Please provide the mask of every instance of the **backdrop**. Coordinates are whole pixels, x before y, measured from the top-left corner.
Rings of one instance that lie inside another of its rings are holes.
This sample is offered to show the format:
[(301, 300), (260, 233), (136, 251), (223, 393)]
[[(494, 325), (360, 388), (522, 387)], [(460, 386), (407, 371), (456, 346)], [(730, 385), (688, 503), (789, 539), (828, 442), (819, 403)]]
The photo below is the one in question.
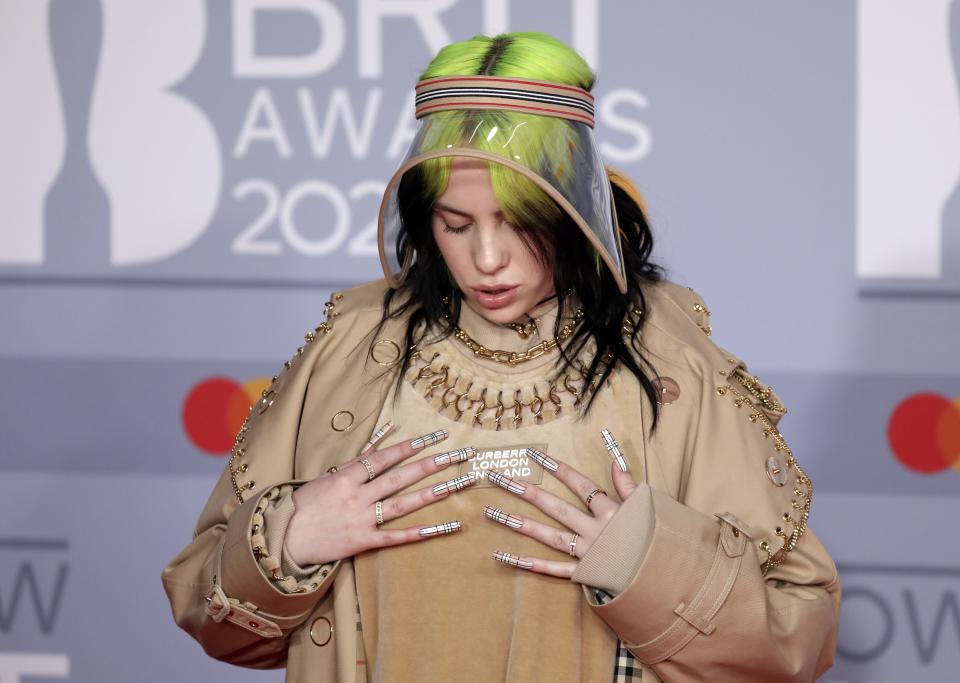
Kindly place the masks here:
[(825, 682), (955, 682), (960, 665), (960, 549), (955, 528), (960, 503), (960, 2), (892, 0), (725, 1), (495, 0), (0, 0), (0, 482), (0, 681), (280, 681), (281, 673), (238, 670), (210, 659), (173, 624), (159, 579), (160, 569), (191, 537), (192, 527), (251, 398), (319, 321), (330, 291), (380, 276), (375, 253), (375, 213), (381, 191), (413, 133), (412, 89), (417, 75), (441, 45), (482, 32), (542, 29), (574, 44), (599, 72), (597, 136), (605, 159), (633, 175), (649, 202), (658, 258), (674, 280), (699, 290), (711, 310), (716, 339), (775, 387), (790, 410), (781, 429), (815, 484), (812, 524), (839, 563), (845, 590), (838, 660)]

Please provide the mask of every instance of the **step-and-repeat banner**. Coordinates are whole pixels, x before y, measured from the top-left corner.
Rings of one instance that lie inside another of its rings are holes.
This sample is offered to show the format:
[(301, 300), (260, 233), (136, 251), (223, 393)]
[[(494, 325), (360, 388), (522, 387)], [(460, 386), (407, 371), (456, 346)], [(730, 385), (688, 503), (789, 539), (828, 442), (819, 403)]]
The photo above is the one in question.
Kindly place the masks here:
[(955, 0), (812, 0), (806, 3), (571, 0), (0, 0), (0, 619), (0, 681), (279, 681), (281, 673), (240, 670), (209, 659), (171, 621), (159, 578), (161, 567), (191, 538), (192, 526), (250, 402), (321, 316), (329, 292), (378, 276), (374, 218), (382, 189), (412, 136), (415, 77), (441, 45), (479, 33), (541, 29), (572, 43), (599, 70), (597, 135), (604, 159), (633, 175), (649, 202), (659, 258), (675, 280), (699, 290), (712, 310), (716, 339), (772, 384), (791, 411), (780, 427), (815, 483), (812, 524), (838, 561), (845, 589), (840, 643), (830, 683), (936, 683), (956, 680), (960, 665), (960, 494), (960, 3)]

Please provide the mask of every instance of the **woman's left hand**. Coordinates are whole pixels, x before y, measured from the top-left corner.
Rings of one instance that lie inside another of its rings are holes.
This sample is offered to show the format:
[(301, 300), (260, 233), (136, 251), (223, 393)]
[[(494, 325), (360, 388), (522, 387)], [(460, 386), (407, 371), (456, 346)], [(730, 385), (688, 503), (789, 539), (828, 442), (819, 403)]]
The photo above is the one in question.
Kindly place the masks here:
[[(550, 547), (568, 554), (577, 559), (583, 557), (620, 506), (605, 493), (602, 487), (569, 465), (546, 456), (547, 462), (541, 464), (572, 491), (582, 503), (583, 507), (571, 504), (537, 486), (514, 480), (495, 472), (488, 473), (488, 479), (537, 507), (562, 526), (556, 527), (533, 520), (523, 515), (488, 506), (484, 508), (485, 516)], [(536, 557), (520, 557), (499, 551), (494, 554), (494, 559), (506, 564), (561, 578), (571, 578), (577, 566), (576, 560), (566, 561), (549, 560)], [(629, 471), (622, 471), (615, 459), (611, 463), (611, 475), (614, 487), (621, 500), (625, 500), (637, 487)]]

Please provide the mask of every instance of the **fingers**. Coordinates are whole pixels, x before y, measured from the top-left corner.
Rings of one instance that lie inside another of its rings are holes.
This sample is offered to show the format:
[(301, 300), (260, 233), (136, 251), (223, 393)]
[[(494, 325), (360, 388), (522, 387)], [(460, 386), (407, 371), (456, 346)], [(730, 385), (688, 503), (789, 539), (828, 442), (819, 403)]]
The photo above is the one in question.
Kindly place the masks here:
[(459, 532), (463, 527), (457, 519), (443, 523), (400, 529), (379, 530), (375, 535), (375, 547), (387, 547), (401, 545), (420, 541), (435, 537)]
[(602, 429), (601, 437), (612, 459), (611, 468), (611, 475), (614, 486), (621, 500), (625, 500), (636, 488), (636, 484), (632, 476), (629, 472), (629, 467), (621, 447), (609, 429)]
[(356, 460), (352, 464), (340, 469), (358, 483), (364, 483), (387, 471), (389, 468), (425, 448), (440, 442), (447, 438), (448, 434), (447, 430), (441, 429), (409, 441), (402, 442), (377, 450), (367, 451), (367, 455)]
[(593, 539), (580, 536), (571, 531), (563, 530), (514, 514), (509, 513), (499, 508), (484, 506), (483, 511), (486, 518), (504, 525), (520, 533), (536, 540), (553, 549), (569, 554), (576, 558), (582, 557), (590, 547)]
[(624, 501), (633, 493), (637, 486), (632, 476), (629, 472), (623, 472), (617, 467), (616, 463), (611, 463), (611, 475), (614, 487), (620, 499)]
[(571, 578), (577, 566), (575, 562), (554, 561), (531, 557), (519, 557), (502, 551), (498, 551), (493, 554), (494, 560), (503, 564), (517, 568), (566, 579)]
[(433, 457), (426, 457), (407, 464), (389, 469), (362, 487), (364, 494), (371, 500), (382, 499), (404, 489), (417, 482), (448, 467), (452, 464), (463, 462), (475, 456), (475, 449), (470, 446), (453, 451), (449, 451)]
[(591, 532), (597, 523), (595, 519), (572, 505), (538, 487), (511, 478), (498, 471), (490, 469), (487, 475), (489, 481), (526, 500), (563, 525), (579, 533)]
[(476, 483), (476, 478), (470, 473), (438, 484), (431, 487), (426, 487), (410, 493), (382, 500), (381, 506), (383, 522), (391, 521), (445, 498), (451, 493), (459, 491)]
[(559, 463), (558, 468), (554, 475), (570, 489), (588, 508), (595, 516), (607, 519), (617, 510), (618, 504), (610, 499), (604, 490), (592, 480), (583, 475), (573, 467), (564, 463)]
[(366, 454), (390, 434), (398, 427), (389, 421), (388, 421), (375, 432), (370, 438), (367, 443), (361, 451), (360, 456), (364, 456)]

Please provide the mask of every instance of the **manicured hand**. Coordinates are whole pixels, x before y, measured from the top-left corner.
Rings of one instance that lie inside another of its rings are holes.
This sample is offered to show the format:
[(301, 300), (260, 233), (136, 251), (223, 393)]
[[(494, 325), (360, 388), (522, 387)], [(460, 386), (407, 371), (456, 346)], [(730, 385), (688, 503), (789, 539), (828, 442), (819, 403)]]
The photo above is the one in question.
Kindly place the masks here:
[[(500, 523), (516, 532), (537, 540), (547, 546), (571, 555), (572, 561), (549, 560), (536, 557), (521, 557), (500, 551), (494, 552), (494, 559), (509, 565), (557, 577), (570, 578), (576, 569), (578, 559), (584, 555), (619, 508), (619, 504), (608, 497), (599, 485), (572, 467), (536, 450), (528, 449), (528, 454), (569, 488), (583, 503), (583, 507), (570, 504), (537, 486), (514, 480), (496, 472), (487, 473), (488, 479), (538, 508), (559, 524), (554, 526), (536, 521), (516, 512), (508, 512), (500, 508), (484, 507), (484, 513), (487, 518)], [(602, 437), (612, 457), (611, 474), (614, 487), (621, 500), (625, 499), (637, 488), (619, 446), (609, 431), (603, 430)]]
[(394, 495), (419, 481), (473, 455), (473, 448), (465, 448), (401, 465), (409, 457), (447, 438), (446, 430), (439, 430), (415, 439), (380, 448), (376, 446), (391, 430), (387, 424), (377, 432), (358, 458), (301, 486), (292, 494), (295, 510), (286, 530), (284, 552), (299, 565), (321, 564), (353, 556), (366, 550), (415, 542), (460, 530), (459, 521), (438, 522), (435, 526), (422, 526), (399, 529), (379, 529), (379, 525), (434, 503), (475, 482), (472, 474), (454, 478), (447, 482), (399, 495)]

